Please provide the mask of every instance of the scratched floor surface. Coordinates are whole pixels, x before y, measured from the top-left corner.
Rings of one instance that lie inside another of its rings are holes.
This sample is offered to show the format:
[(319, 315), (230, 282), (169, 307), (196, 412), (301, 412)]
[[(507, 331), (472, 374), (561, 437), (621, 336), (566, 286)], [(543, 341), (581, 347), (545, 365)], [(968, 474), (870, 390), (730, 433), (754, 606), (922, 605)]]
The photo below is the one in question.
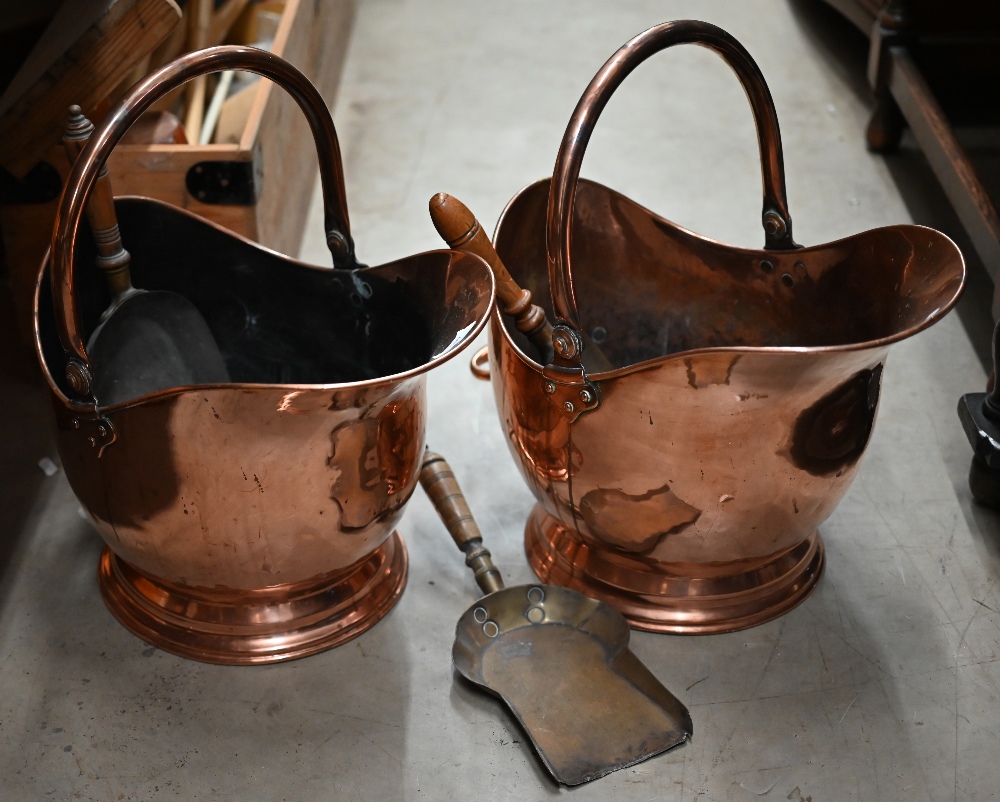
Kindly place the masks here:
[[(456, 681), (449, 661), (455, 621), (477, 596), (470, 576), (422, 494), (415, 495), (401, 527), (412, 559), (408, 588), (396, 610), (363, 636), (330, 652), (283, 665), (249, 669), (201, 665), (151, 648), (118, 625), (102, 606), (94, 577), (100, 541), (83, 520), (61, 473), (49, 479), (36, 467), (40, 457), (56, 457), (45, 431), (45, 394), (13, 368), (7, 368), (0, 604), (0, 796), (12, 800), (533, 800), (565, 795), (539, 768), (517, 728), (497, 704)], [(828, 549), (826, 571), (812, 597), (785, 617), (748, 631), (706, 638), (632, 634), (633, 651), (690, 707), (696, 730), (691, 744), (571, 792), (575, 800), (933, 800), (988, 800), (1000, 789), (1000, 518), (971, 504), (966, 478), (970, 453), (954, 412), (959, 394), (982, 388), (991, 287), (975, 264), (972, 285), (956, 314), (890, 352), (874, 435), (859, 478), (822, 531)], [(708, 19), (735, 34), (758, 60), (774, 95), (784, 139), (789, 201), (798, 241), (812, 245), (880, 225), (916, 221), (959, 233), (919, 155), (909, 146), (889, 161), (867, 153), (862, 138), (870, 106), (863, 75), (866, 41), (815, 0), (504, 1), (362, 0), (334, 113), (342, 141), (351, 219), (359, 257), (372, 264), (439, 246), (425, 208), (430, 195), (443, 190), (462, 198), (491, 230), (505, 203), (520, 187), (550, 173), (562, 131), (586, 82), (620, 44), (658, 21), (689, 17)], [(631, 76), (603, 115), (582, 171), (687, 227), (735, 245), (758, 245), (760, 196), (755, 134), (743, 93), (724, 65), (707, 50), (684, 48), (659, 55)], [(431, 376), (429, 442), (450, 459), (509, 582), (530, 581), (520, 537), (532, 500), (506, 451), (489, 388), (469, 374), (468, 352)], [(302, 256), (325, 263), (316, 206)]]

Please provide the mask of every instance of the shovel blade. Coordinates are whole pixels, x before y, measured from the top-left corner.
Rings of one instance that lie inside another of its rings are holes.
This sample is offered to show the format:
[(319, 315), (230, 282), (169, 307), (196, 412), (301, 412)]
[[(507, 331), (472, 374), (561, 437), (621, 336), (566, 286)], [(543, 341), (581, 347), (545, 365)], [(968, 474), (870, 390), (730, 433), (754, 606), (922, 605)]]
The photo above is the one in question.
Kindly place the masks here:
[(104, 407), (160, 391), (198, 384), (225, 383), (229, 378), (224, 359), (205, 319), (190, 301), (176, 293), (161, 291), (139, 291), (124, 300), (91, 335), (87, 348), (94, 366), (96, 379), (95, 396)]
[(534, 586), (507, 589), (487, 596), (460, 620), (455, 652), (457, 667), (467, 678), (500, 696), (525, 730), (544, 765), (558, 782), (571, 786), (582, 784), (660, 754), (685, 741), (693, 733), (689, 712), (627, 648), (628, 626), (611, 607), (562, 588)]

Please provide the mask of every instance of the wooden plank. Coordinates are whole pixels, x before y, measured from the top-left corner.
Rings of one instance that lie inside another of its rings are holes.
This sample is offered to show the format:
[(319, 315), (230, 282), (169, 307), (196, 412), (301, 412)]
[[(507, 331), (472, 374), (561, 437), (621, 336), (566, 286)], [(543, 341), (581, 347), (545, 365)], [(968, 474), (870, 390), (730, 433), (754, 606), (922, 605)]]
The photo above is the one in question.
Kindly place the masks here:
[[(241, 153), (232, 145), (205, 145), (201, 146), (164, 144), (160, 145), (120, 145), (113, 152), (107, 164), (116, 195), (146, 195), (189, 210), (217, 222), (239, 220), (255, 217), (254, 207), (236, 207), (244, 211), (234, 214), (229, 206), (217, 204), (202, 204), (190, 196), (186, 188), (186, 178), (189, 169), (201, 161), (249, 161), (250, 154)], [(252, 238), (256, 236), (256, 226), (235, 229)]]
[[(166, 38), (180, 20), (180, 11), (174, 0), (105, 0), (105, 9), (92, 24), (77, 36), (73, 45), (54, 60), (39, 78), (12, 100), (0, 123), (0, 164), (18, 178), (23, 178), (50, 146), (60, 140), (69, 104), (77, 103), (86, 108), (91, 108), (106, 97), (141, 59)], [(65, 3), (64, 10), (69, 8), (71, 20), (75, 11), (80, 11), (76, 3)]]
[[(258, 240), (269, 248), (294, 256), (298, 253), (314, 183), (318, 175), (315, 147), (307, 122), (293, 99), (277, 86), (261, 86), (261, 95), (270, 95), (270, 100), (258, 98), (261, 103), (260, 121), (249, 120), (240, 147), (245, 150), (252, 142), (259, 142), (263, 168), (263, 189), (257, 206)], [(334, 102), (353, 24), (356, 6), (354, 0), (332, 0), (322, 3), (292, 1), (286, 5), (286, 14), (275, 40), (275, 51), (299, 68), (316, 86), (330, 107)]]

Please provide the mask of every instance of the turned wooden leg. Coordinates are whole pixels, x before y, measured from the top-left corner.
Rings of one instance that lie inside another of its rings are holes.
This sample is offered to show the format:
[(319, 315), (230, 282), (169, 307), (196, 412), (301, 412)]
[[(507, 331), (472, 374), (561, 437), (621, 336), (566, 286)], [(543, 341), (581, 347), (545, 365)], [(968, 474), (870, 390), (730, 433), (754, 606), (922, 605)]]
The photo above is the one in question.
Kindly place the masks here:
[(876, 105), (868, 124), (866, 132), (866, 139), (869, 150), (879, 153), (885, 153), (895, 151), (899, 146), (905, 124), (903, 116), (888, 89), (876, 93)]

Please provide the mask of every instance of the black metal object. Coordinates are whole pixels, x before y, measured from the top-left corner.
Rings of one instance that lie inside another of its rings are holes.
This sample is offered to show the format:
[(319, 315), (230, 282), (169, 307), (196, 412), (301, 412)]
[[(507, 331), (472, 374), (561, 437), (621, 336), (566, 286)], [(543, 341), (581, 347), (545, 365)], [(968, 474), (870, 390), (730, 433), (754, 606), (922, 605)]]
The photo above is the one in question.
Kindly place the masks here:
[(994, 371), (993, 387), (987, 393), (969, 393), (959, 398), (958, 415), (974, 452), (969, 477), (970, 489), (975, 499), (984, 505), (1000, 508), (1000, 387), (995, 380), (1000, 349), (1000, 323), (994, 330), (992, 347)]
[(261, 194), (263, 175), (259, 149), (252, 161), (206, 161), (195, 164), (188, 171), (186, 177), (186, 189), (192, 197), (205, 204), (218, 204), (251, 206), (256, 204)]

